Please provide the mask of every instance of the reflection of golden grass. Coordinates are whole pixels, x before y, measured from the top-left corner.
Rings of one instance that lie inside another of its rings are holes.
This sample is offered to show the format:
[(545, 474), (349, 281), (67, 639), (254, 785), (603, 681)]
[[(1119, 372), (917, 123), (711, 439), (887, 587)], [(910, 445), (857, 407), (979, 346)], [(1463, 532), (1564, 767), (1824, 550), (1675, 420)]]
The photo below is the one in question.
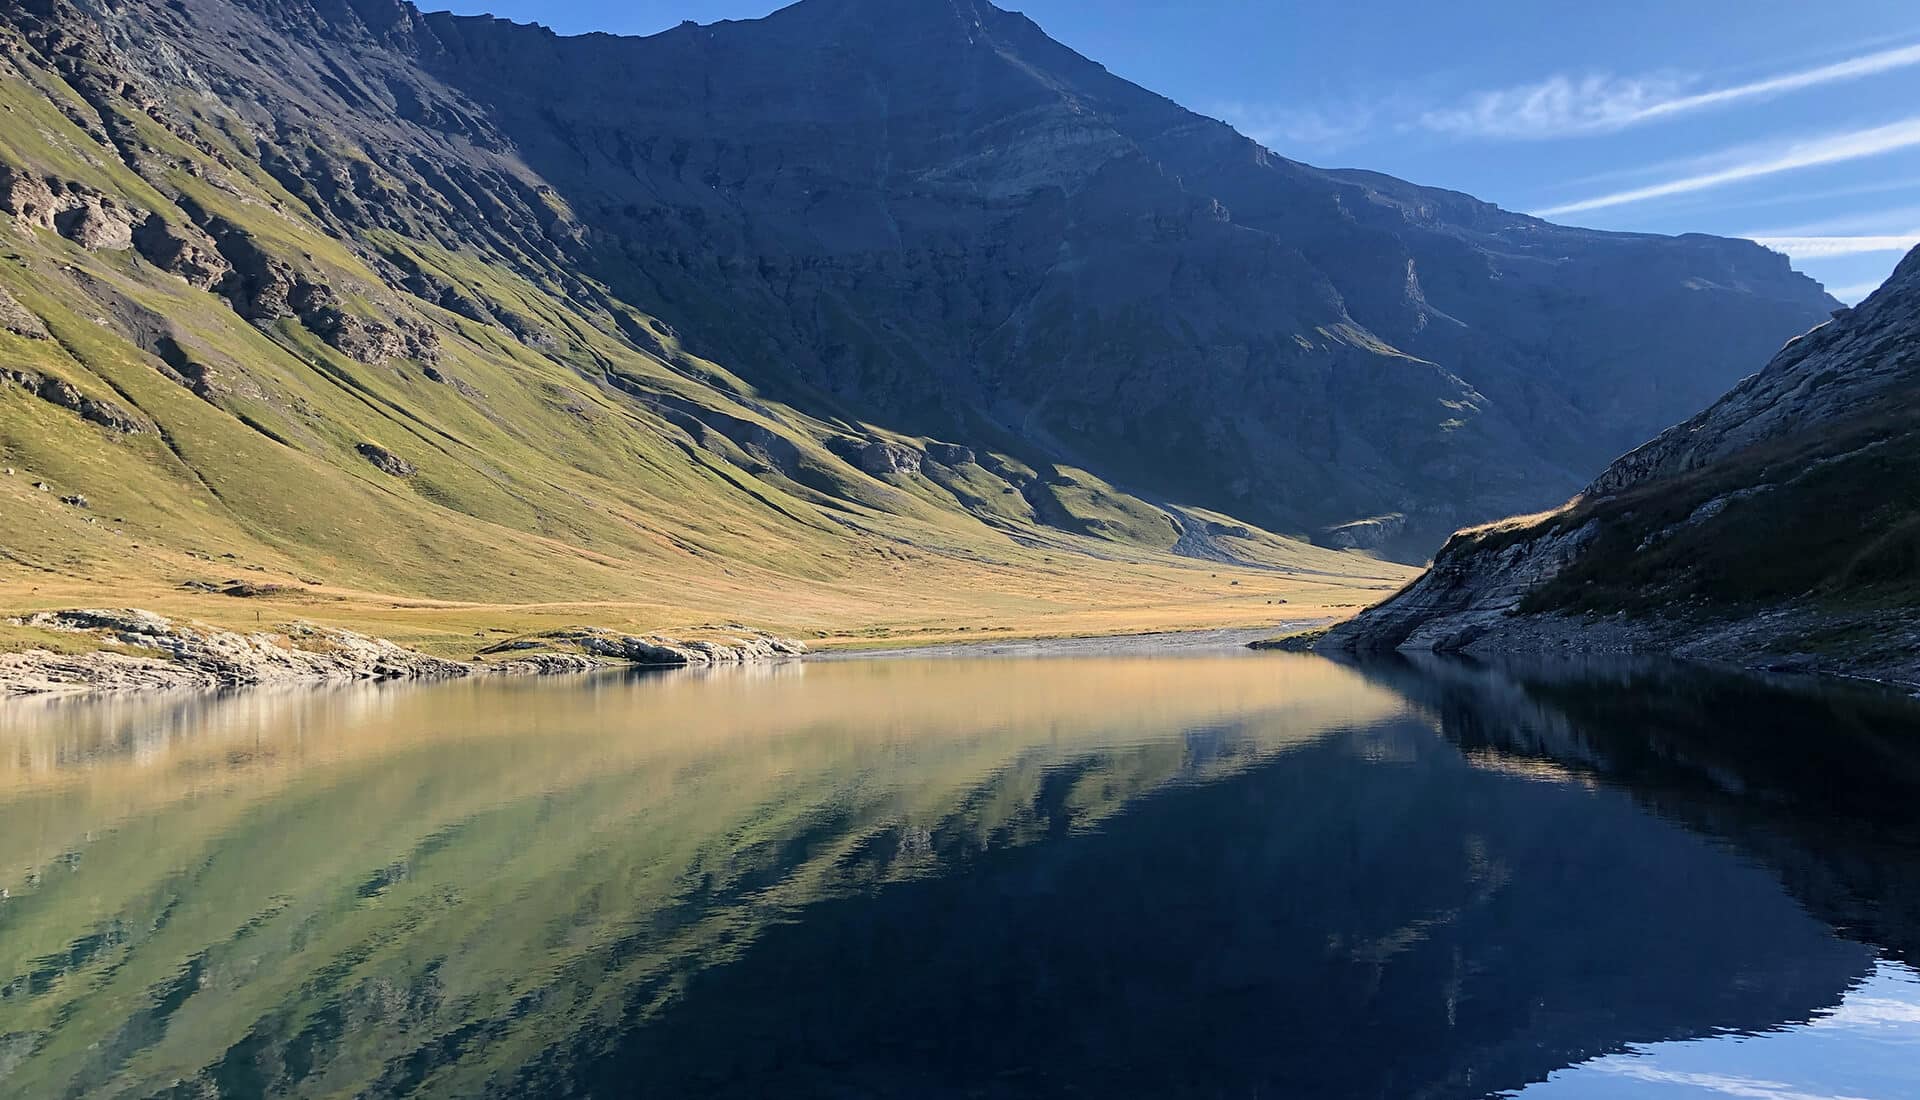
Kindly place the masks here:
[[(931, 848), (874, 864), (855, 857), (867, 843), (938, 834), (970, 845), (1020, 843), (1047, 833), (1040, 795), (1050, 771), (1073, 764), (1064, 806), (1084, 828), (1167, 783), (1208, 779), (1339, 729), (1374, 723), (1403, 711), (1399, 698), (1325, 661), (1284, 658), (847, 662), (629, 680), (466, 682), (430, 687), (91, 702), (20, 709), (0, 741), (0, 860), (13, 896), (0, 910), (0, 982), (32, 971), (94, 928), (119, 928), (114, 945), (46, 995), (0, 1005), (0, 1031), (52, 1035), (8, 1084), (59, 1091), (99, 1057), (97, 1046), (192, 958), (205, 958), (216, 995), (190, 997), (155, 1044), (129, 1061), (124, 1079), (145, 1084), (190, 1078), (251, 1029), (294, 1027), (332, 994), (308, 985), (314, 972), (336, 965), (346, 980), (405, 990), (430, 962), (450, 1016), (411, 1021), (427, 1033), (458, 1025), (470, 1013), (513, 1021), (485, 1061), (510, 1067), (555, 1033), (616, 1008), (635, 984), (711, 964), (739, 951), (769, 919), (861, 883), (938, 871)], [(369, 1071), (411, 1039), (389, 1026), (361, 1028), (350, 1074)], [(595, 952), (677, 913), (610, 962)], [(547, 1007), (523, 1021), (509, 1009), (533, 989)], [(1189, 733), (1214, 730), (1205, 752), (1190, 751)]]
[[(768, 747), (830, 728), (837, 743), (1003, 736), (1019, 739), (1038, 727), (1072, 738), (1106, 739), (1181, 728), (1248, 713), (1288, 713), (1309, 725), (1371, 723), (1398, 706), (1397, 698), (1330, 662), (1289, 658), (1113, 657), (1065, 661), (977, 660), (885, 661), (794, 664), (628, 678), (616, 675), (550, 684), (529, 681), (472, 681), (421, 688), (364, 686), (11, 703), (0, 739), (0, 797), (83, 789), (111, 799), (133, 794), (151, 805), (274, 768), (340, 766), (397, 753), (446, 750), (476, 741), (510, 738), (562, 765), (585, 743), (631, 762)], [(533, 714), (517, 705), (521, 699), (539, 701)]]

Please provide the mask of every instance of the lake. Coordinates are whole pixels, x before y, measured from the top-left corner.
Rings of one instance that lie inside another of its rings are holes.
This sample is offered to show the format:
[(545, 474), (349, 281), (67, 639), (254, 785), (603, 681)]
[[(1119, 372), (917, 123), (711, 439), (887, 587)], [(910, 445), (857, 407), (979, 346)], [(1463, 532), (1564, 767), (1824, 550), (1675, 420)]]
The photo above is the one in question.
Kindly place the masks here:
[(1433, 660), (1350, 667), (1313, 657), (1196, 652), (839, 661), (696, 673), (0, 704), (0, 1095), (23, 1097), (488, 1096), (1019, 1096), (1912, 1098), (1920, 1087), (1920, 704), (1873, 690), (1785, 686), (1660, 664), (1498, 667)]

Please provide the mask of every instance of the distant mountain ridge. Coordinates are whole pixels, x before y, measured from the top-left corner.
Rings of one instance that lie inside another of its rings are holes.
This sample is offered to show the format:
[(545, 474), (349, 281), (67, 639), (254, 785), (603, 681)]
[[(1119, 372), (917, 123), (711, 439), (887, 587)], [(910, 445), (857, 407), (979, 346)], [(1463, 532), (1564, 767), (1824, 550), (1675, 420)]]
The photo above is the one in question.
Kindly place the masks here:
[(1782, 257), (1745, 242), (1565, 230), (1449, 192), (1292, 162), (1071, 52), (1026, 19), (971, 0), (808, 0), (759, 21), (681, 27), (646, 39), (577, 36), (379, 0), (0, 0), (0, 223), (8, 226), (0, 454), (34, 479), (1, 492), (22, 520), (0, 543), (7, 560), (79, 576), (171, 576), (227, 550), (290, 578), (340, 578), (365, 590), (466, 598), (659, 598), (733, 607), (742, 595), (867, 582), (864, 555), (919, 569), (1070, 574), (1050, 559), (1300, 568), (1315, 577), (1371, 569), (1296, 540), (1418, 557), (1457, 524), (1559, 501), (1630, 443), (1688, 412), (1835, 304)]

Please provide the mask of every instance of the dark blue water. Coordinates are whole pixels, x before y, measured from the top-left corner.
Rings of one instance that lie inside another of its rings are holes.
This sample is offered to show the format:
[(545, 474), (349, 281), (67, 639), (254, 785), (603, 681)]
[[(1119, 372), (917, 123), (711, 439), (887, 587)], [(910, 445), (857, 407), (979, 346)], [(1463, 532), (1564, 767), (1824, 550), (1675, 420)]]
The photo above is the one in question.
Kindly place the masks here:
[(27, 1096), (987, 1096), (1912, 1098), (1920, 1092), (1920, 776), (1920, 713), (1912, 702), (1869, 691), (1794, 688), (1670, 667), (1501, 669), (1441, 662), (1348, 668), (1312, 658), (1190, 656), (832, 663), (710, 677), (632, 677), (26, 706), (0, 711), (0, 1094)]

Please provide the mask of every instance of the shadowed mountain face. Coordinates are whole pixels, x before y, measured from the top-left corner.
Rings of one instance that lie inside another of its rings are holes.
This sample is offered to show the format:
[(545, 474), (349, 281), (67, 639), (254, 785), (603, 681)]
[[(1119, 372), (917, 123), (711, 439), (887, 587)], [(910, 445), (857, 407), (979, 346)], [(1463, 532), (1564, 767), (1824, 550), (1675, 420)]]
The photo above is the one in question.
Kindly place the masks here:
[(759, 22), (683, 28), (648, 40), (559, 39), (533, 29), (438, 16), (410, 24), (428, 69), (487, 104), (522, 154), (638, 270), (619, 284), (648, 306), (683, 317), (722, 358), (805, 384), (923, 431), (1019, 441), (1144, 486), (1290, 530), (1312, 530), (1385, 513), (1411, 516), (1415, 550), (1459, 521), (1562, 500), (1594, 468), (1707, 401), (1836, 304), (1779, 258), (1741, 241), (1633, 237), (1560, 229), (1460, 196), (1365, 173), (1328, 173), (1278, 157), (1227, 128), (1118, 78), (1048, 38), (1030, 20), (972, 0), (810, 0)]
[[(646, 39), (560, 36), (484, 17), (429, 16), (390, 0), (132, 0), (79, 13), (61, 0), (9, 0), (31, 49), (72, 83), (142, 104), (147, 121), (104, 124), (117, 150), (163, 193), (182, 189), (153, 158), (148, 123), (260, 167), (280, 190), (397, 292), (511, 330), (538, 349), (558, 333), (418, 244), (477, 258), (583, 304), (643, 351), (721, 364), (766, 396), (841, 422), (861, 420), (1029, 463), (1082, 468), (1153, 499), (1176, 499), (1338, 545), (1380, 546), (1418, 557), (1458, 524), (1557, 503), (1618, 452), (1704, 403), (1836, 304), (1779, 256), (1742, 241), (1607, 234), (1556, 227), (1458, 195), (1367, 173), (1324, 171), (1287, 160), (1072, 53), (1025, 18), (973, 0), (808, 0), (760, 21), (684, 27)], [(348, 318), (358, 299), (301, 293), (301, 258), (233, 218), (186, 210), (197, 231), (141, 248), (156, 263), (190, 273), (193, 250), (225, 257), (210, 277), (248, 315), (293, 315), (336, 346), (408, 355), (407, 326)], [(1044, 476), (1021, 490), (1043, 521), (1050, 512)], [(734, 386), (693, 365), (695, 381)]]

